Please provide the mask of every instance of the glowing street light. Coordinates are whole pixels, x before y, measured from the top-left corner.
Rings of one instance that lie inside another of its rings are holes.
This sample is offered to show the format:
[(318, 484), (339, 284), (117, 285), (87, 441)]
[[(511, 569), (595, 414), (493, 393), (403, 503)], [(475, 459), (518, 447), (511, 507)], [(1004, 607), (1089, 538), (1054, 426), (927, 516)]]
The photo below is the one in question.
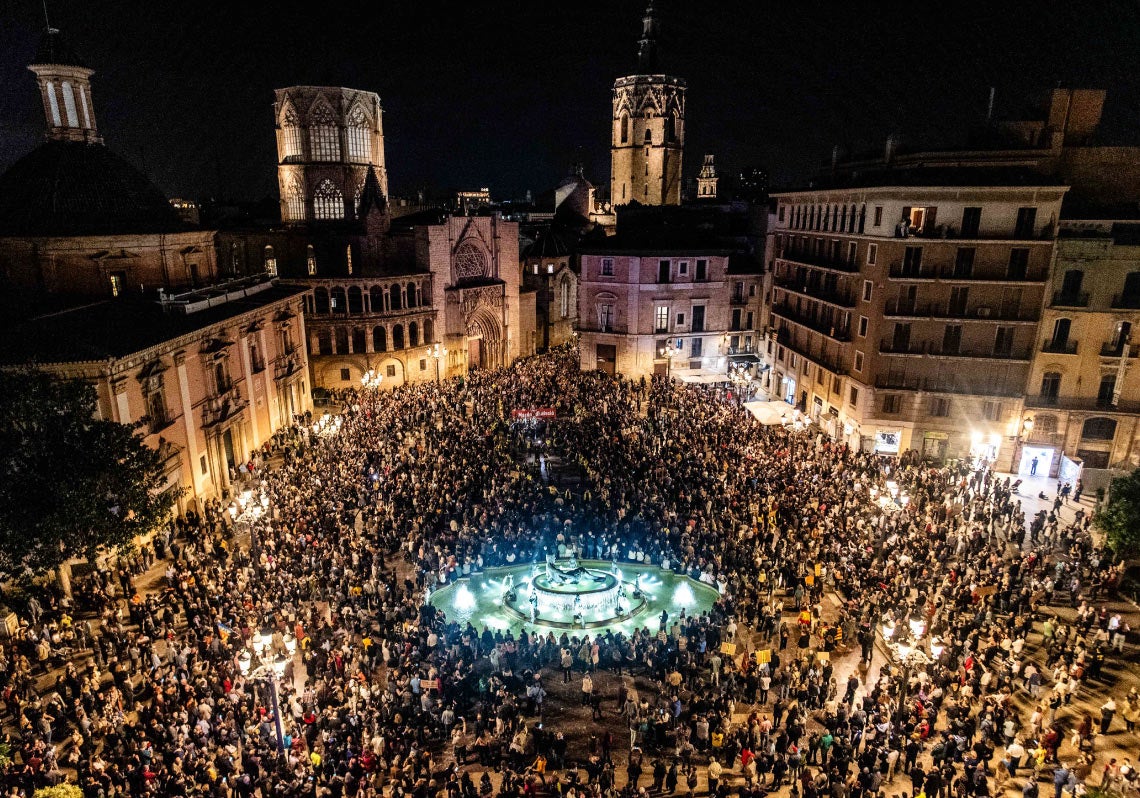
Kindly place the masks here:
[(440, 360), (447, 356), (448, 352), (447, 348), (438, 343), (428, 347), (426, 353), (428, 357), (433, 357), (435, 361), (436, 383), (440, 383)]

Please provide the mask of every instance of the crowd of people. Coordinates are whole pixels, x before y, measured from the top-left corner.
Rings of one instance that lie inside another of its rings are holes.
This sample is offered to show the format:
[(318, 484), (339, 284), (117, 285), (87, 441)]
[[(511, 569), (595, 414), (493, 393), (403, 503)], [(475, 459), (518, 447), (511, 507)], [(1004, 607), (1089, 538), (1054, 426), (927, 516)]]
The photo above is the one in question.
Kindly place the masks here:
[[(1099, 756), (1098, 735), (1131, 734), (1140, 715), (1140, 696), (1105, 687), (1108, 668), (1129, 652), (1127, 622), (1104, 608), (1121, 574), (1091, 536), (1087, 515), (1066, 524), (1057, 509), (1027, 518), (1010, 484), (983, 465), (928, 466), (913, 451), (890, 459), (833, 442), (816, 430), (762, 426), (740, 404), (662, 377), (632, 381), (579, 370), (576, 351), (561, 350), (461, 379), (346, 395), (342, 426), (322, 435), (309, 416), (279, 433), (245, 465), (233, 492), (247, 491), (261, 515), (215, 501), (182, 517), (111, 567), (74, 578), (73, 599), (51, 590), (28, 601), (26, 626), (0, 649), (9, 795), (70, 779), (89, 796), (146, 795), (516, 798), (541, 791), (592, 798), (683, 792), (752, 797), (782, 789), (807, 798), (990, 796), (1014, 789), (1036, 797), (1038, 777), (1060, 797), (1091, 785), (1134, 790), (1133, 763)], [(636, 632), (486, 628), (448, 617), (426, 600), (434, 590), (472, 573), (570, 551), (580, 558), (645, 562), (719, 586), (721, 598), (709, 612), (646, 620)], [(1107, 698), (1097, 716), (1075, 708), (1095, 683)], [(553, 408), (553, 420), (517, 420), (519, 408)], [(592, 722), (566, 722), (579, 694)], [(1068, 622), (1053, 612), (1062, 601), (1078, 609)], [(576, 693), (550, 708), (565, 680)], [(157, 572), (153, 589), (141, 590), (142, 576)]]

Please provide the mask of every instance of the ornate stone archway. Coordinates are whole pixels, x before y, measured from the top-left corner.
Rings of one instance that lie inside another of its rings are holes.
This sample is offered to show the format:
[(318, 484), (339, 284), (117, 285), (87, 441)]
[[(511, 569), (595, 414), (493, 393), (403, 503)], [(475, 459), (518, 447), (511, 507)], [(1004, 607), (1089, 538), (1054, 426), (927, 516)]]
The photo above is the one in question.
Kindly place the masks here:
[(484, 307), (480, 307), (468, 315), (465, 321), (467, 340), (468, 369), (499, 369), (503, 364), (502, 350), (503, 346), (502, 325), (490, 310)]

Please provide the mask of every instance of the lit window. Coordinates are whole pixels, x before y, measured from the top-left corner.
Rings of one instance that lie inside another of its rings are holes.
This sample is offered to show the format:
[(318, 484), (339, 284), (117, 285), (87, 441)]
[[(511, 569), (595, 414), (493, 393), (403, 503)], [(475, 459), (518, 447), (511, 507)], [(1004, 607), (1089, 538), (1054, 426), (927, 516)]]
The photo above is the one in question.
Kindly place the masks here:
[(317, 263), (315, 255), (315, 248), (311, 245), (307, 245), (307, 274), (314, 277), (317, 273)]
[(350, 115), (346, 132), (348, 159), (355, 162), (371, 162), (371, 140), (368, 117), (358, 105)]
[(339, 131), (331, 110), (325, 107), (320, 107), (313, 112), (310, 119), (310, 144), (312, 161), (339, 161), (341, 157)]
[(346, 262), (347, 274), (352, 276), (353, 272), (353, 268), (352, 253), (351, 245), (346, 246)]
[(277, 276), (277, 262), (275, 256), (274, 250), (272, 246), (266, 246), (264, 249), (263, 258), (264, 270), (271, 276)]
[(603, 258), (601, 261), (601, 274), (604, 276), (612, 276), (614, 273), (614, 263), (612, 258)]
[(314, 193), (313, 201), (315, 218), (319, 220), (335, 220), (344, 218), (344, 195), (330, 180), (325, 179), (318, 187)]
[(125, 272), (117, 272), (110, 275), (111, 291), (113, 297), (117, 297), (121, 295), (125, 288)]

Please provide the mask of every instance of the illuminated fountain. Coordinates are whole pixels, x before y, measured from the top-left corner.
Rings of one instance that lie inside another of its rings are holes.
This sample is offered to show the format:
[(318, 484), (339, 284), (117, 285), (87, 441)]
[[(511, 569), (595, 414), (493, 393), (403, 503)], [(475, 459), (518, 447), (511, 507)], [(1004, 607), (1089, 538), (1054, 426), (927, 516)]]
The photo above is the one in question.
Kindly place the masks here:
[(659, 621), (664, 611), (671, 624), (684, 610), (689, 616), (710, 609), (720, 595), (714, 587), (656, 568), (642, 568), (627, 576), (617, 564), (598, 561), (556, 560), (550, 556), (545, 563), (491, 569), (438, 590), (429, 597), (430, 603), (445, 612), (449, 619), (502, 630), (526, 626), (553, 629), (631, 629)]

